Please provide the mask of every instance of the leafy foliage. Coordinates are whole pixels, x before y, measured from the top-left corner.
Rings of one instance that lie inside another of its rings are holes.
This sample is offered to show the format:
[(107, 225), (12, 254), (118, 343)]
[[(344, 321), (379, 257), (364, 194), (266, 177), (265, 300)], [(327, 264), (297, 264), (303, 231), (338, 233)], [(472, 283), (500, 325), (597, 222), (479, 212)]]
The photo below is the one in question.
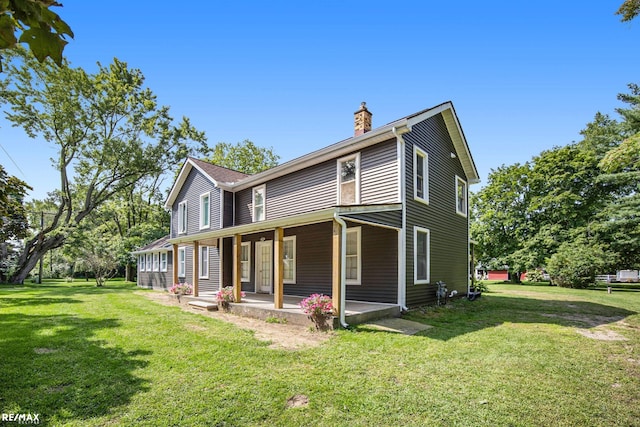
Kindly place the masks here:
[[(62, 65), (62, 56), (63, 50), (67, 43), (66, 36), (74, 37), (71, 27), (49, 8), (63, 5), (54, 0), (0, 0), (0, 50), (10, 49), (15, 47), (18, 42), (27, 44), (35, 57), (41, 62), (50, 57), (58, 65)], [(16, 36), (16, 32), (20, 32), (19, 40)], [(1, 62), (0, 63), (0, 71), (2, 71)]]
[(233, 144), (222, 142), (218, 143), (211, 149), (211, 153), (205, 160), (219, 166), (248, 174), (255, 174), (269, 169), (278, 165), (279, 156), (273, 152), (273, 147), (267, 148), (259, 147), (249, 140), (242, 141), (244, 142)]
[(0, 165), (0, 243), (15, 239), (20, 239), (25, 237), (27, 233), (28, 227), (26, 212), (23, 201), (27, 191), (33, 189), (23, 181), (13, 176), (9, 176), (2, 165)]
[(621, 16), (621, 21), (623, 22), (630, 21), (636, 17), (640, 14), (640, 0), (625, 0), (617, 11), (616, 14)]
[(567, 242), (561, 245), (557, 252), (552, 255), (547, 262), (547, 269), (551, 277), (553, 283), (562, 287), (579, 288), (585, 288), (595, 283), (595, 276), (605, 268), (612, 263), (611, 260), (612, 254), (608, 253), (602, 246), (586, 239), (580, 239)]

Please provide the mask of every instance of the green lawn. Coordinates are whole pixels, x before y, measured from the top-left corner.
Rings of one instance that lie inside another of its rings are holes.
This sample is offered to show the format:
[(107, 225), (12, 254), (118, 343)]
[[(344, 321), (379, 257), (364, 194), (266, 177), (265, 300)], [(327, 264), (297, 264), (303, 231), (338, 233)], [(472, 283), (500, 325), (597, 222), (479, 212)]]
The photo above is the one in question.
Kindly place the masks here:
[[(412, 312), (406, 317), (434, 326), (417, 336), (404, 336), (363, 327), (341, 332), (320, 346), (296, 351), (271, 349), (250, 332), (212, 318), (157, 304), (146, 298), (132, 285), (117, 281), (98, 289), (91, 283), (50, 283), (20, 287), (0, 286), (0, 413), (38, 413), (42, 425), (99, 426), (109, 425), (188, 426), (209, 425), (232, 426), (416, 426), (435, 425), (458, 426), (640, 426), (640, 292), (573, 290), (544, 286), (490, 285), (491, 291), (472, 303), (462, 299), (445, 307)], [(308, 396), (307, 406), (287, 408), (287, 400), (296, 395)], [(623, 341), (593, 339), (578, 333), (580, 329), (606, 337), (627, 338)]]

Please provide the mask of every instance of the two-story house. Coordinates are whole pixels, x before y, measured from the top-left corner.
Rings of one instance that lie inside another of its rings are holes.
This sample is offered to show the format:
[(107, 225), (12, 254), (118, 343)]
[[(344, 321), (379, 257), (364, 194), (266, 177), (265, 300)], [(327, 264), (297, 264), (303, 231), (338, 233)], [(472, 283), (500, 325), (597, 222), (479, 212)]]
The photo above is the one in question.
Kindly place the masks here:
[(452, 103), (447, 102), (374, 129), (371, 125), (371, 115), (364, 102), (355, 114), (355, 133), (352, 137), (255, 175), (247, 175), (192, 158), (186, 160), (168, 196), (165, 207), (171, 210), (171, 235), (140, 250), (138, 284), (145, 287), (166, 288), (173, 283), (186, 281), (193, 284), (195, 295), (217, 291), (220, 287), (232, 285), (238, 297), (241, 291), (273, 295), (275, 308), (281, 308), (284, 295), (307, 296), (315, 292), (331, 295), (338, 312), (343, 311), (345, 300), (390, 303), (405, 307), (436, 303), (436, 281), (446, 281), (448, 289), (467, 294), (470, 276), (468, 198), (468, 186), (479, 181), (478, 174)]

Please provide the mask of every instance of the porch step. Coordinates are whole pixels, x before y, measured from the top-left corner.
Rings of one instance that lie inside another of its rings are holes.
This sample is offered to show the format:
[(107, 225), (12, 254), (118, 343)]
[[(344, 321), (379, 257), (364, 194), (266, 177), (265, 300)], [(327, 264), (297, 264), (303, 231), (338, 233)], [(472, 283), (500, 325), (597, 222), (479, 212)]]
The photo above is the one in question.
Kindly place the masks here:
[(210, 311), (214, 310), (218, 310), (218, 305), (213, 303), (208, 302), (199, 300), (193, 300), (188, 302), (189, 305), (199, 309)]

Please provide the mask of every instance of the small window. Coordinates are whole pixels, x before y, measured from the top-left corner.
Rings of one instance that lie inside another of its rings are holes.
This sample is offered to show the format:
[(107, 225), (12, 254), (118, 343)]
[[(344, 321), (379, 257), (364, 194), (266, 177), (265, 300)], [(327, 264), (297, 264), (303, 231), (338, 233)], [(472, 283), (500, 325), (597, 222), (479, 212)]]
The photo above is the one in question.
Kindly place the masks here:
[(418, 227), (414, 227), (414, 284), (424, 284), (429, 283), (430, 279), (430, 230)]
[(153, 270), (154, 272), (158, 272), (159, 270), (159, 253), (154, 253), (153, 256)]
[(241, 245), (241, 282), (250, 282), (250, 270), (251, 248), (251, 242), (242, 242)]
[(183, 248), (178, 248), (178, 277), (180, 277), (184, 278), (186, 275), (186, 248), (182, 247)]
[(427, 204), (429, 202), (428, 179), (428, 154), (415, 146), (414, 147), (414, 199)]
[(206, 246), (201, 246), (199, 249), (199, 278), (205, 279), (209, 279), (209, 248)]
[(296, 236), (292, 236), (288, 237), (283, 237), (283, 279), (284, 283), (295, 284), (296, 280)]
[(346, 249), (346, 284), (354, 284), (358, 285), (361, 284), (361, 227), (347, 228)]
[(167, 270), (167, 258), (168, 254), (166, 252), (162, 252), (160, 255), (160, 271), (162, 272), (166, 272)]
[(338, 205), (351, 205), (360, 203), (360, 197), (359, 193), (360, 189), (360, 154), (358, 154), (340, 159), (338, 160), (337, 167), (338, 197)]
[(266, 193), (264, 185), (253, 188), (253, 200), (252, 198), (253, 206), (253, 221), (256, 222), (265, 220), (266, 216), (265, 193)]
[(200, 196), (200, 229), (210, 228), (210, 193), (205, 193)]
[(464, 180), (457, 176), (456, 177), (456, 212), (461, 215), (467, 217), (467, 196), (468, 198), (467, 189), (467, 184)]
[(139, 256), (139, 271), (143, 272), (146, 269), (145, 264), (145, 260), (146, 258), (144, 254), (143, 254)]
[(183, 234), (187, 232), (187, 201), (183, 201), (178, 204), (178, 232), (179, 234)]
[(152, 271), (152, 254), (146, 254), (146, 271)]

